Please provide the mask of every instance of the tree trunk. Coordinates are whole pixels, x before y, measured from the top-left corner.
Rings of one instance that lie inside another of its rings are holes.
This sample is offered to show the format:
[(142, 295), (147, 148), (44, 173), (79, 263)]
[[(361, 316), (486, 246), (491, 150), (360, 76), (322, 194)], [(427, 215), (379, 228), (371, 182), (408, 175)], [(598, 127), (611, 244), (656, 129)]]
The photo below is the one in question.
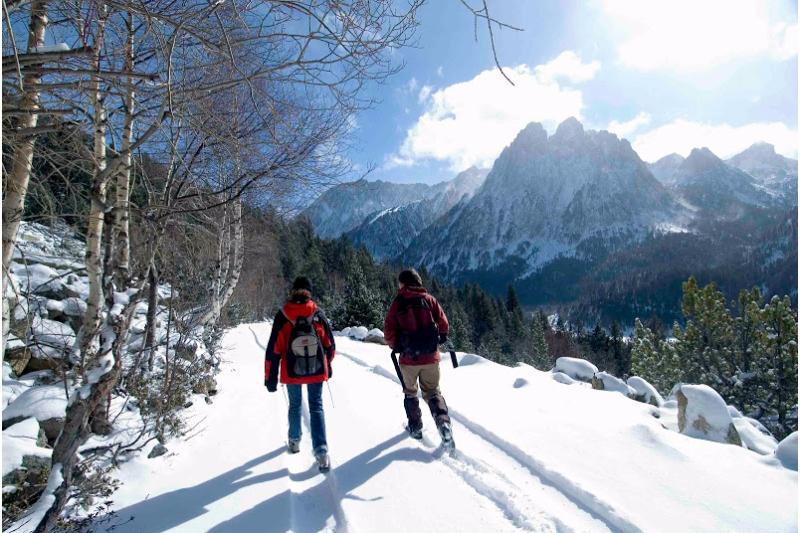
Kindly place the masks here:
[(158, 274), (154, 262), (152, 262), (149, 271), (148, 307), (146, 319), (146, 332), (144, 344), (144, 348), (148, 355), (148, 370), (152, 372), (156, 340), (157, 324), (158, 288)]
[[(130, 149), (133, 139), (135, 93), (133, 79), (128, 77), (124, 104), (125, 112), (121, 144), (123, 163), (116, 177), (116, 197), (114, 215), (114, 276), (117, 281), (117, 286), (122, 287), (128, 276), (130, 256), (129, 231), (129, 193), (132, 164), (132, 154)], [(128, 38), (125, 49), (125, 73), (132, 73), (134, 66), (134, 31), (132, 14), (129, 13), (127, 22), (128, 30)]]
[[(106, 205), (107, 179), (104, 172), (106, 165), (106, 120), (104, 96), (101, 90), (101, 78), (95, 75), (92, 82), (92, 95), (94, 111), (94, 176), (91, 194), (91, 204), (87, 230), (85, 262), (90, 291), (80, 336), (81, 361), (83, 366), (94, 357), (95, 346), (101, 323), (101, 315), (104, 302), (103, 271), (103, 234)], [(94, 69), (100, 71), (100, 58), (107, 14), (105, 3), (99, 7), (98, 27), (95, 45)]]
[[(2, 247), (3, 251), (2, 262), (2, 297), (5, 298), (7, 278), (18, 230), (23, 213), (32, 165), (35, 137), (31, 134), (18, 138), (16, 148), (13, 152), (10, 172), (6, 175), (2, 205)], [(21, 130), (29, 130), (36, 127), (38, 121), (40, 76), (32, 71), (21, 79), (23, 89), (20, 105), (23, 114), (17, 126)], [(27, 45), (29, 53), (33, 48), (44, 46), (45, 31), (48, 23), (46, 0), (33, 0), (31, 4), (31, 16)], [(6, 329), (4, 326), (3, 343), (4, 345)]]
[[(221, 241), (227, 241), (224, 251), (225, 255), (222, 259), (218, 268), (218, 277), (224, 273), (226, 277), (215, 284), (212, 300), (209, 308), (199, 321), (203, 325), (216, 323), (220, 317), (222, 308), (228, 303), (239, 280), (243, 263), (243, 246), (244, 242), (242, 216), (242, 203), (241, 198), (237, 196), (232, 201), (231, 214), (227, 217), (230, 221), (230, 239), (225, 238), (229, 232), (227, 228), (223, 228), (220, 237)], [(219, 248), (221, 254), (223, 248)]]

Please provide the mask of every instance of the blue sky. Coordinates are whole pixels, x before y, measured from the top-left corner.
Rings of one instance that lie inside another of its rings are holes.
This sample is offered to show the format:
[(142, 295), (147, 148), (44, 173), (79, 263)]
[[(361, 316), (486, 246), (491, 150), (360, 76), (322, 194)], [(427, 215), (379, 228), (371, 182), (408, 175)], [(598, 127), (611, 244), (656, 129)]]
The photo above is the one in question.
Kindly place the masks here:
[(551, 133), (560, 120), (575, 115), (590, 129), (609, 129), (630, 140), (645, 161), (675, 152), (686, 155), (693, 146), (706, 146), (725, 158), (760, 140), (772, 142), (781, 154), (797, 157), (797, 3), (792, 1), (736, 0), (675, 0), (657, 2), (645, 0), (490, 0), (494, 17), (525, 29), (521, 32), (506, 30), (495, 32), (498, 56), (517, 86), (511, 87), (495, 69), (485, 29), (480, 25), (476, 44), (472, 17), (458, 0), (431, 0), (420, 12), (421, 25), (417, 48), (401, 50), (397, 55), (407, 66), (386, 84), (374, 87), (371, 94), (381, 102), (357, 117), (356, 142), (348, 155), (360, 168), (375, 167), (369, 178), (402, 182), (419, 181), (431, 183), (447, 179), (471, 165), (488, 166), (521, 127), (533, 120), (542, 122)]

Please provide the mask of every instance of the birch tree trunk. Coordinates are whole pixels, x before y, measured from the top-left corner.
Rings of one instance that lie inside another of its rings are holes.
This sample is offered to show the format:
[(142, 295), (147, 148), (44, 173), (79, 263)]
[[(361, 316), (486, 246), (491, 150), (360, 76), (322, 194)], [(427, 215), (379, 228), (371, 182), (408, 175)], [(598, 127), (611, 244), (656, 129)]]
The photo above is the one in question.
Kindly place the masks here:
[[(90, 291), (80, 337), (81, 362), (83, 366), (94, 357), (95, 346), (101, 323), (102, 309), (104, 302), (103, 271), (103, 234), (106, 205), (106, 196), (108, 180), (105, 176), (106, 160), (106, 124), (105, 103), (99, 76), (94, 76), (92, 82), (92, 101), (94, 110), (93, 121), (94, 130), (93, 137), (94, 176), (91, 194), (91, 204), (87, 232), (85, 262)], [(100, 58), (107, 14), (107, 7), (103, 3), (99, 8), (98, 26), (93, 68), (100, 71)]]
[[(128, 276), (130, 255), (129, 232), (129, 205), (130, 185), (132, 166), (132, 154), (130, 149), (133, 141), (135, 89), (132, 77), (128, 77), (124, 102), (125, 112), (121, 144), (123, 161), (122, 166), (116, 177), (116, 197), (114, 215), (114, 276), (117, 281), (117, 286), (121, 288)], [(134, 30), (132, 13), (129, 13), (127, 23), (128, 37), (125, 48), (125, 72), (129, 74), (133, 73), (134, 65)]]
[[(239, 280), (243, 263), (243, 247), (244, 241), (242, 215), (242, 199), (237, 195), (231, 202), (231, 214), (227, 217), (230, 221), (228, 226), (221, 231), (220, 239), (229, 243), (225, 248), (225, 253), (218, 270), (218, 274), (225, 274), (224, 280), (218, 276), (219, 283), (215, 285), (211, 303), (208, 310), (201, 316), (200, 325), (214, 324), (220, 317), (222, 308), (228, 303)], [(230, 232), (230, 239), (226, 238)]]
[[(146, 320), (146, 331), (144, 344), (144, 348), (148, 355), (147, 365), (149, 371), (153, 371), (154, 353), (156, 346), (157, 318), (158, 296), (158, 273), (155, 266), (155, 262), (152, 262), (149, 270), (148, 281), (149, 285), (148, 290), (148, 306)], [(167, 344), (167, 351), (170, 346)]]
[[(18, 138), (14, 152), (10, 172), (6, 175), (4, 195), (2, 203), (2, 269), (2, 290), (4, 299), (8, 281), (7, 276), (25, 203), (32, 165), (35, 139), (32, 133)], [(19, 107), (24, 112), (18, 123), (19, 130), (30, 130), (36, 127), (38, 120), (40, 74), (28, 73), (21, 79), (23, 91)], [(47, 14), (47, 0), (33, 0), (31, 4), (31, 16), (27, 46), (29, 52), (38, 47), (44, 46), (45, 31), (48, 23)], [(5, 333), (2, 341), (5, 343)]]

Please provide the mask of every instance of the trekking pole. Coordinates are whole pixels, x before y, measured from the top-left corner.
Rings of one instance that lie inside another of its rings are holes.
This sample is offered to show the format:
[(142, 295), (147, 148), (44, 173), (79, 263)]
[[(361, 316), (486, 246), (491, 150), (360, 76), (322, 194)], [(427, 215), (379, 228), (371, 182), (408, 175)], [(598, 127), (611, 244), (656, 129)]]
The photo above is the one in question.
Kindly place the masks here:
[(450, 355), (453, 368), (458, 368), (459, 365), (458, 362), (454, 348), (452, 342), (448, 341), (445, 345), (443, 345), (444, 349), (448, 351)]
[(282, 394), (284, 398), (287, 408), (289, 407), (289, 403), (288, 398), (285, 387), (282, 383), (281, 386), (281, 388)]
[(396, 352), (392, 350), (391, 355), (392, 361), (394, 365), (399, 381), (404, 391), (406, 390), (406, 386), (400, 369), (399, 363), (396, 356)]
[(326, 380), (326, 384), (328, 389), (330, 398), (331, 400), (331, 405), (335, 410), (335, 405), (332, 393), (331, 391), (330, 382)]

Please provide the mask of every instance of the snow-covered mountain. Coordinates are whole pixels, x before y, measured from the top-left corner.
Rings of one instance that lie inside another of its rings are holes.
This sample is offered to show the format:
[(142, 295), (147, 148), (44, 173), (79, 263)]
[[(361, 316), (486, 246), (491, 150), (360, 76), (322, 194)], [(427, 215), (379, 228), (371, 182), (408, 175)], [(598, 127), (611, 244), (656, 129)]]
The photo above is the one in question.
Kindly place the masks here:
[(768, 143), (759, 142), (726, 161), (729, 165), (748, 173), (755, 178), (757, 184), (774, 196), (783, 199), (790, 205), (795, 202), (797, 197), (798, 161), (788, 158), (776, 153), (774, 146)]
[(468, 203), (457, 212), (444, 217), (421, 234), (406, 252), (404, 259), (413, 264), (424, 263), (436, 273), (451, 279), (496, 273), (506, 279), (521, 278), (558, 257), (573, 257), (587, 259), (640, 239), (651, 232), (668, 231), (688, 220), (689, 213), (652, 174), (627, 141), (605, 131), (586, 131), (576, 119), (570, 118), (562, 123), (550, 138), (540, 124), (533, 123), (522, 130), (496, 161), (483, 186)]
[[(379, 180), (375, 181), (360, 180), (355, 182), (341, 184), (326, 191), (303, 212), (311, 221), (318, 235), (324, 238), (334, 238), (357, 229), (356, 233), (371, 252), (380, 252), (370, 246), (374, 239), (372, 234), (378, 234), (381, 224), (386, 224), (387, 228), (394, 226), (406, 229), (419, 228), (420, 216), (428, 223), (448, 210), (465, 196), (469, 197), (481, 184), (487, 173), (484, 169), (470, 168), (451, 180), (431, 185), (418, 183), (412, 184), (398, 184)], [(408, 221), (403, 207), (425, 202), (408, 212)], [(389, 215), (392, 222), (387, 220), (372, 228), (368, 226)]]
[(707, 148), (695, 148), (676, 170), (672, 179), (676, 192), (697, 208), (724, 216), (741, 216), (741, 206), (752, 206), (765, 207), (774, 202), (773, 196), (759, 186), (756, 180), (750, 174), (728, 165)]
[(678, 169), (685, 160), (683, 156), (673, 153), (663, 157), (654, 163), (647, 164), (649, 168), (655, 177), (665, 185), (673, 185), (674, 183), (675, 175)]
[(355, 244), (364, 246), (378, 259), (394, 258), (402, 253), (416, 236), (457, 204), (468, 201), (483, 182), (489, 170), (472, 167), (458, 175), (452, 180), (432, 186), (436, 193), (425, 198), (405, 205), (399, 205), (368, 215), (360, 225), (346, 234)]

